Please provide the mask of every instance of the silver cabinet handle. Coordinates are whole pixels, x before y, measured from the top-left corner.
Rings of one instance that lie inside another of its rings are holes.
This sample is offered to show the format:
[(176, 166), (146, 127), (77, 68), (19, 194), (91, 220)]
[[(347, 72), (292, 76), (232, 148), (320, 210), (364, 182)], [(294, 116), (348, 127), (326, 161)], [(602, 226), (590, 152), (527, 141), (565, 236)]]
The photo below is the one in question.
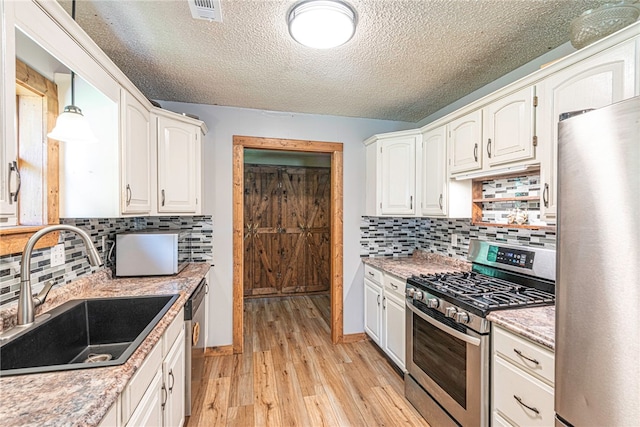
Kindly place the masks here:
[(491, 144), (492, 142), (490, 138), (488, 140), (487, 149), (488, 157), (491, 158)]
[(383, 309), (387, 310), (386, 309), (386, 305), (385, 303), (386, 301), (386, 297), (383, 297)]
[(374, 276), (375, 276), (373, 272), (369, 271), (368, 274), (373, 277)]
[(380, 305), (380, 295), (377, 295), (377, 304)]
[(410, 196), (410, 209), (413, 209), (413, 196)]
[(390, 284), (392, 288), (397, 290), (398, 288), (398, 286), (392, 283)]
[(126, 206), (129, 206), (131, 201), (132, 195), (131, 188), (129, 184), (127, 184), (126, 187)]
[(175, 380), (172, 369), (169, 372), (170, 384), (169, 388), (169, 392), (172, 393), (174, 385), (175, 385)]
[(478, 149), (478, 145), (477, 142), (474, 146), (474, 161), (478, 162), (478, 152), (477, 154)]
[(164, 206), (165, 206), (165, 191), (163, 188), (161, 191), (161, 205)]
[(545, 183), (543, 193), (543, 203), (545, 207), (548, 207), (549, 205), (549, 184), (547, 183)]
[(9, 186), (11, 178), (12, 173), (15, 172), (17, 180), (17, 187), (15, 192), (11, 192), (9, 188), (9, 204), (11, 204), (18, 201), (18, 197), (21, 187), (21, 175), (16, 161), (11, 161), (13, 162), (9, 162), (9, 174), (7, 184)]
[(440, 194), (439, 199), (439, 207), (441, 211), (443, 207), (443, 194)]
[(540, 412), (537, 408), (528, 405), (524, 403), (520, 397), (516, 395), (513, 395), (514, 399), (522, 406), (530, 410), (539, 416)]
[(535, 359), (533, 359), (524, 355), (520, 350), (513, 348), (514, 352), (519, 356), (535, 364), (535, 365), (539, 365), (541, 363)]
[(168, 395), (167, 390), (164, 384), (162, 386), (163, 399), (161, 405), (162, 411), (164, 411), (168, 399)]

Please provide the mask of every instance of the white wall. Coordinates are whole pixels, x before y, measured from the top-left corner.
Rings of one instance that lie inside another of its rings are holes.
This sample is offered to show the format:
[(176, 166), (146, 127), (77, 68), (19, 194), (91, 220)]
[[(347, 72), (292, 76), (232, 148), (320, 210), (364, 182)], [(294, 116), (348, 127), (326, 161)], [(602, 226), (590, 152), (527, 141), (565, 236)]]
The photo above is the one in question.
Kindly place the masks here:
[(232, 344), (232, 139), (233, 135), (340, 142), (344, 145), (344, 334), (363, 332), (363, 268), (360, 258), (360, 217), (364, 214), (365, 160), (364, 140), (374, 134), (413, 128), (415, 124), (403, 122), (291, 113), (282, 113), (238, 108), (159, 101), (164, 109), (195, 114), (208, 125), (209, 132), (204, 138), (203, 156), (204, 160), (203, 213), (213, 215), (213, 266), (211, 274), (210, 294), (209, 347)]

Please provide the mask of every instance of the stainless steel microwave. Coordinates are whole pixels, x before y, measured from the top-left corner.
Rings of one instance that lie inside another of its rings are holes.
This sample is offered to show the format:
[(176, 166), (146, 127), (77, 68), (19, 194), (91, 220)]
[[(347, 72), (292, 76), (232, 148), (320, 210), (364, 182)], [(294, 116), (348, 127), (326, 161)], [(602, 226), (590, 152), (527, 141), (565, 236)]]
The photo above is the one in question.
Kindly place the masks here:
[(172, 275), (178, 273), (191, 261), (190, 233), (186, 231), (153, 230), (136, 231), (116, 234), (116, 276), (143, 276)]

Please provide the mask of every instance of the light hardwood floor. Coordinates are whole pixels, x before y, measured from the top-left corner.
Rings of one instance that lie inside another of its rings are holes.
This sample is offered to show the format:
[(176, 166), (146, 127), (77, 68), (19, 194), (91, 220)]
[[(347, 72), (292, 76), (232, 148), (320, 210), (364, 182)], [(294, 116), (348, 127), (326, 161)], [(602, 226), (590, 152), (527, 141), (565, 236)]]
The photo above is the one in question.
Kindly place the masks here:
[(244, 354), (206, 357), (205, 381), (187, 426), (275, 426), (429, 426), (404, 397), (403, 380), (370, 341), (334, 345), (330, 343), (329, 316), (329, 297), (324, 295), (246, 300), (244, 310), (245, 329)]

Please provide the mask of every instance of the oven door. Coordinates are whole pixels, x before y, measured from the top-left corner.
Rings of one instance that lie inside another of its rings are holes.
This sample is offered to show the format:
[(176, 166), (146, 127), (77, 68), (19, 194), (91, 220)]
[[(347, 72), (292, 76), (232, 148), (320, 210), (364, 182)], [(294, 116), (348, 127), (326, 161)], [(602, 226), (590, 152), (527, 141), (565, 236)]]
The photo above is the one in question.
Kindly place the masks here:
[(489, 426), (489, 335), (483, 335), (457, 324), (436, 311), (424, 307), (426, 313), (413, 305), (412, 300), (407, 300), (407, 353), (407, 370), (409, 375), (458, 423), (464, 426)]

